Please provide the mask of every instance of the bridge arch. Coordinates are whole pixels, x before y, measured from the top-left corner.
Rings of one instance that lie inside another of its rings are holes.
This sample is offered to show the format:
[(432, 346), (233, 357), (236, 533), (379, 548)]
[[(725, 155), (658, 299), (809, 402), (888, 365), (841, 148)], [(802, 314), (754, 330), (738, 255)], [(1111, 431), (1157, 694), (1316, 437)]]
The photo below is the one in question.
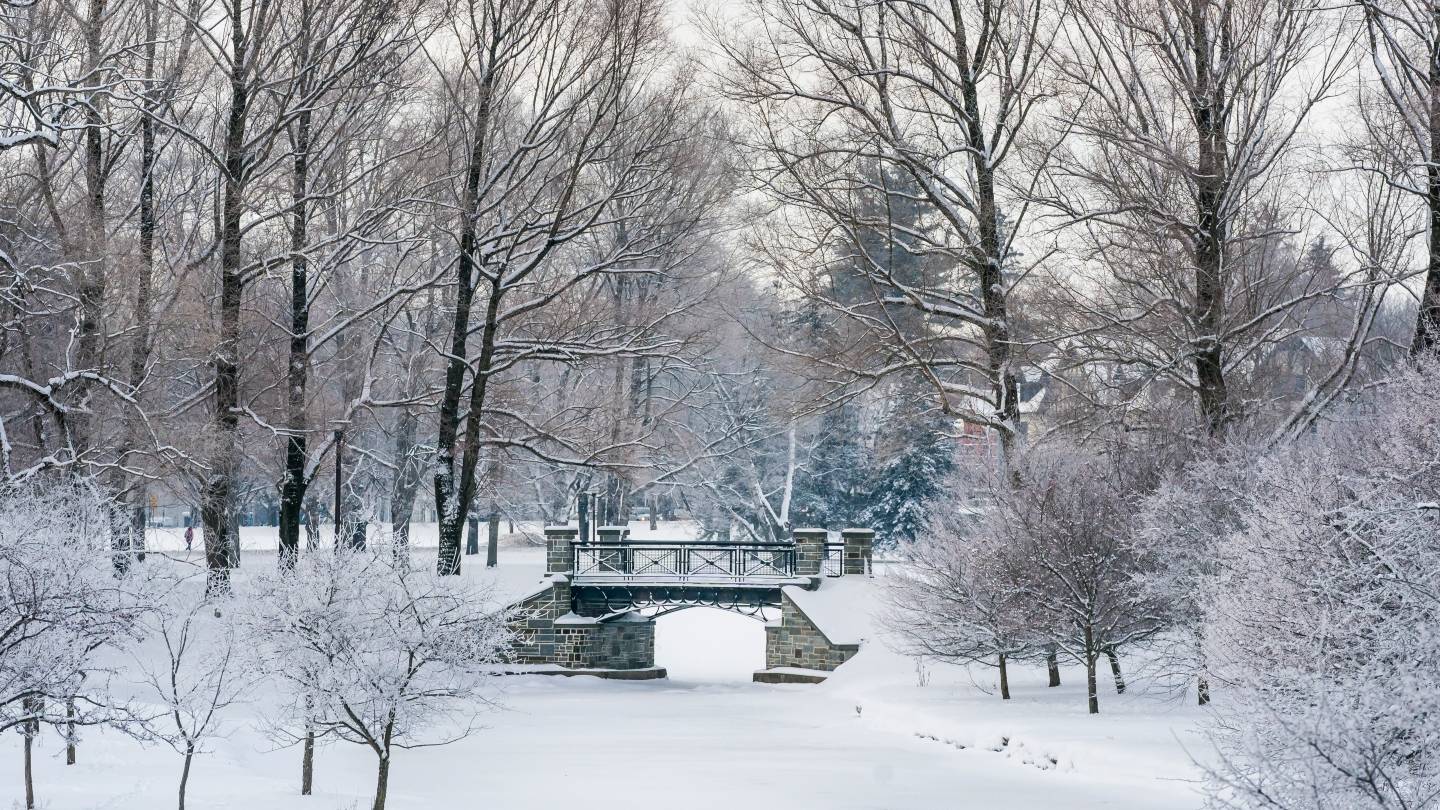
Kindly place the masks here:
[(743, 613), (705, 606), (691, 606), (673, 610), (655, 618), (655, 665), (666, 670), (669, 677), (675, 681), (696, 684), (740, 683), (752, 680), (755, 672), (765, 668), (767, 625)]

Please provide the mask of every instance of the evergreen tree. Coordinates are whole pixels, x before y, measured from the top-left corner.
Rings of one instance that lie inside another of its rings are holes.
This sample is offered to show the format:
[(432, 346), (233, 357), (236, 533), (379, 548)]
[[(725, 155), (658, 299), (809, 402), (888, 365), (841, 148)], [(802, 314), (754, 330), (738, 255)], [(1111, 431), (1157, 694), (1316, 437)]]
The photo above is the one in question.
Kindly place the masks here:
[(866, 506), (859, 519), (859, 525), (875, 529), (877, 547), (892, 548), (915, 540), (926, 525), (931, 507), (954, 466), (954, 445), (934, 415), (920, 415), (897, 421), (896, 452), (876, 471), (870, 483)]
[(867, 506), (870, 492), (869, 477), (871, 458), (862, 435), (858, 406), (850, 403), (825, 413), (821, 418), (818, 435), (802, 474), (797, 478), (794, 497), (794, 524), (835, 529), (858, 525)]

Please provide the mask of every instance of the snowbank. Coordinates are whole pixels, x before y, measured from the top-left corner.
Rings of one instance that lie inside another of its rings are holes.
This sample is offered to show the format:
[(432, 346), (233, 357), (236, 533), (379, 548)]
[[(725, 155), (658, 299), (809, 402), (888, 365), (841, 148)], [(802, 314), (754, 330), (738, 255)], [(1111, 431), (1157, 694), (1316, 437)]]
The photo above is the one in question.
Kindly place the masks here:
[(841, 645), (859, 644), (876, 636), (875, 614), (881, 597), (879, 584), (873, 580), (859, 576), (846, 576), (825, 579), (818, 590), (810, 590), (797, 586), (786, 586), (783, 591), (807, 616), (832, 644)]

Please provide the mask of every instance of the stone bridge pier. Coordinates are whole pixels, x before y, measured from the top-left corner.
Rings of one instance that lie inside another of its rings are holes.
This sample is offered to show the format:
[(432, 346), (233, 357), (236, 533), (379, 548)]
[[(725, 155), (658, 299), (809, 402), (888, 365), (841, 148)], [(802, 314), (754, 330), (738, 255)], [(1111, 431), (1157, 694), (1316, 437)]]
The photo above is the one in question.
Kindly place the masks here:
[(623, 678), (664, 677), (664, 670), (655, 666), (655, 619), (681, 609), (704, 606), (733, 611), (764, 621), (766, 610), (779, 617), (766, 625), (766, 669), (756, 674), (758, 681), (818, 681), (860, 649), (857, 640), (827, 636), (824, 622), (811, 615), (819, 592), (826, 592), (825, 612), (844, 611), (844, 604), (836, 604), (840, 579), (869, 575), (874, 534), (870, 529), (844, 529), (837, 543), (822, 529), (796, 529), (788, 543), (716, 543), (630, 540), (626, 527), (599, 527), (594, 541), (584, 542), (575, 526), (546, 527), (546, 575), (535, 591), (515, 604), (513, 663), (538, 671)]

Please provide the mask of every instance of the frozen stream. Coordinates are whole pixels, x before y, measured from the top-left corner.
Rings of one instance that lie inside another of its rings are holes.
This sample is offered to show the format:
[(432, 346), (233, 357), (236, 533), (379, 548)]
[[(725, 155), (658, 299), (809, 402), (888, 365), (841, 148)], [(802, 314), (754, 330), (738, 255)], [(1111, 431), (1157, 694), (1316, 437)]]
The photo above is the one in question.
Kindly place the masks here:
[[(499, 679), (501, 708), (482, 716), (483, 729), (452, 745), (399, 752), (391, 775), (391, 810), (535, 810), (568, 807), (590, 810), (775, 808), (779, 810), (875, 809), (1193, 810), (1199, 806), (1190, 754), (1199, 746), (1196, 709), (1136, 687), (1123, 697), (1106, 694), (1099, 718), (1085, 715), (1080, 673), (1069, 669), (1062, 689), (1045, 689), (1042, 672), (1020, 668), (1011, 676), (1017, 699), (1002, 704), (991, 691), (992, 670), (934, 667), (929, 685), (918, 686), (913, 662), (888, 651), (878, 640), (823, 686), (753, 685), (748, 674), (763, 664), (763, 624), (716, 610), (692, 608), (659, 619), (656, 662), (671, 669), (670, 680), (642, 682), (536, 676)], [(337, 742), (317, 752), (315, 797), (299, 797), (299, 751), (278, 749), (258, 730), (254, 708), (231, 714), (230, 733), (194, 762), (188, 805), (193, 810), (347, 810), (370, 807), (375, 761), (368, 749)], [(174, 806), (180, 759), (166, 747), (146, 747), (115, 733), (86, 732), (78, 765), (66, 767), (60, 738), (49, 731), (39, 739), (36, 778), (39, 806), (48, 810), (160, 810)], [(538, 578), (538, 549), (503, 553), (500, 572), (468, 568), (467, 575), (492, 579), (503, 592)], [(19, 734), (0, 737), (0, 808), (22, 805)]]

